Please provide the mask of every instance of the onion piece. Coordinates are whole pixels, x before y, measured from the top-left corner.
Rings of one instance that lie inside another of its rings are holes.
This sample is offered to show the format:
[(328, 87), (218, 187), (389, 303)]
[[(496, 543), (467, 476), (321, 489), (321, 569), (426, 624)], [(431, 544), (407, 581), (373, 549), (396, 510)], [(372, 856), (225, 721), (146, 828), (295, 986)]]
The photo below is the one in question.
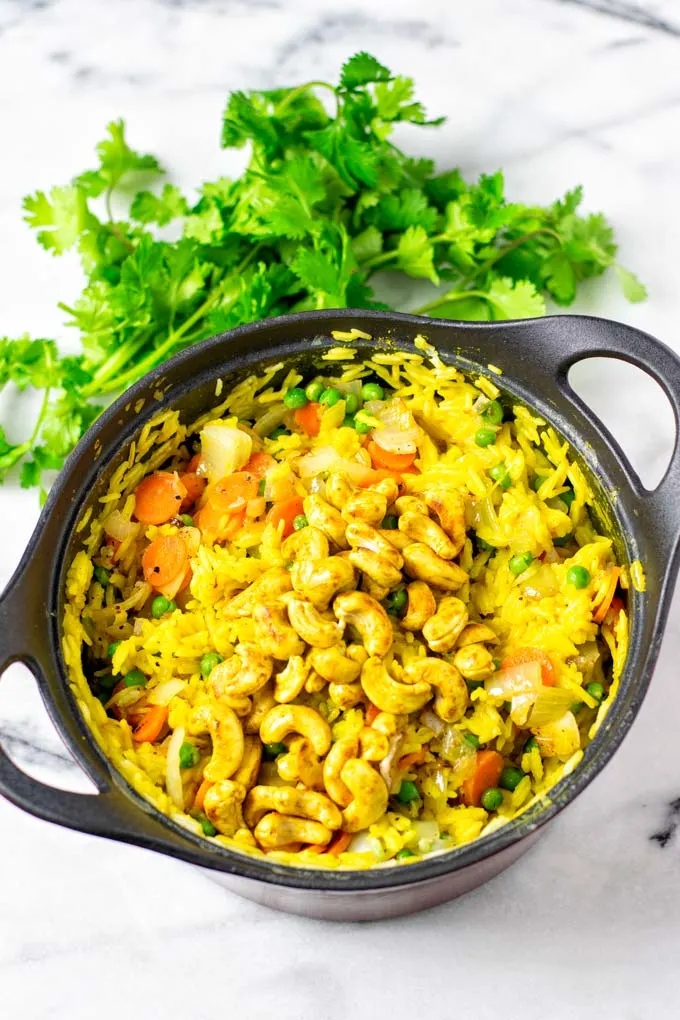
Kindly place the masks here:
[(397, 765), (399, 754), (404, 738), (404, 733), (398, 733), (391, 737), (388, 747), (388, 753), (381, 761), (379, 767), (379, 771), (386, 784), (390, 794), (397, 793), (400, 784), (399, 779)]
[(549, 564), (542, 564), (525, 583), (522, 584), (522, 593), (527, 596), (533, 598), (542, 598), (552, 596), (557, 593), (558, 587), (554, 572)]
[(106, 709), (117, 708), (124, 711), (130, 708), (144, 697), (146, 693), (143, 687), (124, 687), (110, 698), (106, 704)]
[(287, 410), (283, 404), (276, 404), (265, 411), (255, 423), (253, 430), (258, 436), (264, 437), (269, 436), (272, 431), (283, 423)]
[(167, 748), (166, 771), (166, 790), (172, 801), (180, 810), (184, 810), (184, 793), (180, 765), (180, 749), (185, 739), (185, 731), (184, 727), (178, 727), (173, 733)]
[(126, 518), (117, 510), (113, 510), (104, 520), (102, 525), (105, 533), (110, 537), (119, 542), (123, 541), (130, 536), (135, 536), (140, 532), (141, 525)]
[(160, 705), (168, 705), (173, 698), (185, 688), (186, 682), (177, 678), (162, 682), (149, 693), (148, 700), (151, 704)]
[(377, 860), (383, 860), (384, 854), (381, 843), (378, 839), (369, 835), (367, 830), (362, 830), (353, 837), (348, 846), (347, 851), (353, 853), (359, 853), (370, 854)]
[(564, 688), (548, 687), (544, 686), (536, 698), (529, 720), (529, 727), (532, 729), (543, 726), (561, 718), (575, 700), (574, 692)]
[(339, 471), (346, 475), (349, 480), (358, 484), (372, 480), (379, 477), (373, 469), (357, 462), (342, 457), (333, 446), (323, 446), (300, 457), (295, 464), (298, 473), (302, 479), (312, 478), (330, 471)]
[(537, 695), (543, 686), (541, 666), (541, 662), (530, 662), (515, 665), (499, 671), (495, 673), (485, 681), (485, 690), (491, 697), (500, 701), (505, 701), (517, 695)]
[(476, 750), (463, 736), (461, 732), (452, 726), (447, 726), (440, 738), (441, 746), (439, 754), (453, 769), (457, 778), (461, 782), (473, 773), (476, 759)]
[(535, 738), (543, 755), (547, 757), (554, 756), (561, 758), (567, 758), (580, 749), (580, 734), (577, 722), (572, 712), (568, 710), (562, 717), (544, 725), (534, 731)]
[(418, 852), (424, 854), (430, 851), (433, 845), (439, 838), (439, 824), (435, 821), (417, 821), (412, 824), (416, 834), (417, 846)]
[(372, 402), (365, 406), (367, 410), (382, 423), (383, 427), (375, 430), (373, 437), (374, 441), (383, 449), (392, 453), (404, 455), (411, 455), (417, 453), (417, 445), (421, 437), (421, 432), (413, 417), (401, 399), (395, 398), (383, 404), (381, 408), (375, 411), (371, 409)]
[(421, 715), (420, 720), (422, 724), (426, 726), (436, 735), (440, 735), (446, 727), (444, 722), (437, 716), (433, 712), (428, 710)]
[(253, 442), (251, 436), (238, 428), (220, 421), (216, 421), (204, 427), (200, 432), (201, 452), (199, 466), (200, 472), (207, 476), (210, 483), (215, 482), (243, 468), (251, 456)]

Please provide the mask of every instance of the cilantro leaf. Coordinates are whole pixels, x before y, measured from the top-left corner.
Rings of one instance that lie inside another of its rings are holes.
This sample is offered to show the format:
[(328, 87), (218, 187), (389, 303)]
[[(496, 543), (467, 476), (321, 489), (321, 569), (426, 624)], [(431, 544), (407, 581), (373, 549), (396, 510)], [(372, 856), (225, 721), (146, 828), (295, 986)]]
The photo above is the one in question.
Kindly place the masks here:
[(514, 282), (508, 278), (498, 277), (491, 284), (487, 293), (487, 298), (494, 310), (494, 318), (517, 319), (538, 317), (545, 314), (545, 302), (534, 286), (528, 281), (520, 281)]
[(632, 303), (637, 303), (646, 300), (647, 296), (647, 289), (634, 273), (615, 263), (614, 269), (621, 285), (625, 297)]
[(143, 223), (155, 223), (161, 226), (166, 225), (174, 219), (187, 214), (188, 210), (188, 205), (178, 188), (166, 182), (160, 197), (148, 191), (138, 192), (131, 205), (130, 214), (132, 218)]
[(74, 246), (82, 232), (95, 222), (89, 211), (84, 193), (75, 186), (53, 188), (48, 197), (42, 190), (24, 199), (25, 221), (38, 231), (37, 236), (40, 244), (55, 255), (61, 254)]
[(397, 263), (399, 268), (410, 276), (418, 278), (426, 278), (436, 285), (440, 282), (434, 266), (434, 247), (423, 226), (409, 226), (401, 236), (397, 248)]
[(352, 56), (343, 64), (340, 77), (340, 88), (352, 90), (371, 83), (388, 81), (391, 76), (391, 72), (374, 57), (365, 51), (361, 51)]

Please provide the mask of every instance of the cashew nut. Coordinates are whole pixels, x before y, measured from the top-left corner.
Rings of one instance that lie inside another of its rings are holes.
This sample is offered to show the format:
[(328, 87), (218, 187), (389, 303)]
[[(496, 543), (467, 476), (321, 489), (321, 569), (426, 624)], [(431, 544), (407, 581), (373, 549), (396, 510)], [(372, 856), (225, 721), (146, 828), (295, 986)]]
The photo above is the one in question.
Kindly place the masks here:
[(456, 667), (442, 659), (424, 658), (410, 663), (405, 670), (405, 676), (417, 683), (423, 683), (434, 686), (438, 690), (434, 706), (436, 712), (445, 722), (455, 722), (463, 717), (469, 702), (469, 696), (466, 684)]
[(406, 590), (408, 599), (406, 612), (400, 621), (402, 628), (411, 631), (420, 631), (436, 610), (436, 600), (429, 586), (424, 581), (413, 581), (407, 585)]
[(362, 666), (369, 656), (365, 648), (362, 644), (352, 643), (347, 646), (346, 653), (348, 658)]
[(442, 487), (428, 490), (424, 495), (428, 507), (437, 517), (441, 526), (451, 539), (455, 549), (454, 556), (458, 554), (465, 544), (466, 536), (465, 503), (464, 498), (455, 488)]
[(260, 786), (253, 787), (245, 799), (244, 814), (247, 826), (253, 827), (268, 810), (277, 811), (281, 814), (311, 819), (320, 823), (330, 829), (339, 829), (342, 824), (342, 817), (337, 807), (325, 794), (314, 791), (297, 789), (284, 786)]
[(301, 843), (308, 843), (316, 845), (326, 845), (332, 837), (332, 831), (322, 824), (312, 820), (286, 816), (275, 812), (270, 812), (261, 819), (254, 830), (255, 837), (263, 849), (277, 849), (284, 848)]
[(207, 818), (223, 836), (233, 836), (236, 831), (244, 826), (242, 811), (242, 805), (246, 795), (246, 789), (241, 783), (226, 779), (214, 783), (206, 793), (204, 803), (204, 811)]
[(333, 604), (334, 613), (339, 620), (354, 627), (359, 634), (369, 656), (385, 656), (391, 647), (393, 636), (392, 625), (384, 608), (375, 600), (365, 593), (355, 591), (337, 596)]
[(271, 684), (268, 684), (253, 695), (252, 700), (252, 708), (249, 714), (244, 721), (244, 728), (246, 733), (251, 734), (259, 733), (259, 729), (262, 721), (271, 708), (275, 707), (276, 701)]
[(349, 658), (345, 653), (344, 644), (325, 649), (313, 648), (307, 657), (307, 661), (315, 671), (328, 681), (340, 684), (352, 684), (358, 677), (361, 670), (361, 664), (353, 659)]
[(468, 611), (464, 602), (455, 596), (447, 596), (441, 600), (434, 615), (426, 622), (422, 629), (423, 635), (431, 650), (440, 653), (449, 651), (454, 647), (468, 620)]
[(485, 643), (497, 644), (499, 639), (493, 630), (485, 624), (479, 623), (470, 623), (464, 629), (457, 641), (457, 646), (460, 648), (470, 644)]
[(362, 670), (361, 684), (365, 693), (371, 702), (383, 711), (395, 714), (409, 714), (423, 708), (431, 696), (431, 688), (429, 683), (419, 681), (412, 683), (402, 683), (391, 677), (381, 658), (373, 657), (366, 662)]
[(399, 487), (396, 481), (392, 477), (387, 477), (377, 482), (370, 485), (368, 490), (378, 492), (385, 496), (386, 502), (388, 506), (394, 503), (398, 497), (399, 493)]
[(244, 756), (244, 736), (241, 723), (233, 709), (223, 704), (211, 706), (206, 704), (194, 709), (188, 719), (187, 730), (191, 736), (209, 732), (212, 740), (212, 753), (211, 758), (204, 770), (204, 777), (213, 783), (232, 777), (241, 764)]
[(225, 617), (231, 619), (250, 616), (256, 603), (264, 600), (275, 601), (278, 596), (291, 589), (292, 585), (289, 573), (284, 567), (274, 567), (266, 571), (243, 591), (232, 598), (223, 611)]
[(337, 509), (332, 506), (316, 494), (310, 494), (304, 501), (303, 506), (309, 525), (320, 530), (334, 545), (341, 549), (347, 549), (347, 541), (345, 537), (346, 523)]
[(361, 758), (372, 761), (380, 761), (388, 753), (389, 745), (388, 737), (378, 729), (372, 727), (364, 727), (359, 734), (359, 742), (361, 750)]
[(424, 580), (435, 586), (445, 590), (454, 591), (461, 587), (469, 577), (457, 564), (441, 559), (429, 546), (423, 543), (412, 543), (403, 550), (403, 557), (406, 571), (412, 578)]
[(340, 738), (333, 744), (323, 764), (323, 780), (326, 791), (334, 802), (343, 808), (348, 806), (352, 800), (352, 794), (340, 777), (343, 768), (352, 758), (356, 758), (358, 754), (358, 739), (354, 737)]
[(291, 624), (303, 640), (314, 647), (327, 648), (340, 642), (344, 629), (344, 623), (340, 623), (335, 620), (324, 617), (312, 604), (296, 594), (289, 593), (285, 598)]
[(406, 534), (396, 529), (379, 529), (379, 533), (381, 537), (395, 547), (398, 551), (402, 552), (413, 541)]
[(323, 788), (322, 766), (309, 741), (304, 737), (295, 737), (289, 742), (288, 752), (277, 757), (276, 766), (279, 776), (289, 782), (300, 781), (307, 789)]
[(354, 520), (364, 522), (370, 525), (377, 525), (381, 523), (387, 513), (387, 499), (382, 493), (369, 489), (356, 491), (346, 502), (341, 512), (345, 520), (350, 522)]
[(345, 684), (330, 682), (328, 689), (328, 695), (331, 701), (334, 705), (342, 710), (353, 708), (362, 701), (365, 697), (363, 690), (359, 682), (349, 684)]
[[(379, 584), (366, 575), (363, 575), (361, 583), (361, 590), (379, 603), (386, 599), (390, 592), (390, 587)], [(372, 554), (366, 554), (370, 556)]]
[(259, 772), (262, 756), (262, 744), (258, 737), (249, 735), (244, 738), (244, 752), (242, 762), (233, 777), (233, 781), (239, 783), (247, 790), (251, 788), (255, 783)]
[(336, 472), (330, 472), (326, 480), (325, 487), (326, 500), (341, 512), (347, 503), (352, 497), (354, 493), (354, 488), (343, 474)]
[(274, 699), (280, 703), (287, 703), (293, 701), (302, 691), (309, 672), (309, 667), (300, 655), (291, 657), (285, 668), (274, 677)]
[(403, 560), (398, 550), (387, 540), (383, 538), (380, 531), (368, 524), (358, 521), (354, 521), (347, 525), (346, 535), (347, 541), (353, 549), (364, 549), (383, 559), (399, 571), (403, 565)]
[(400, 515), (406, 512), (414, 512), (427, 515), (428, 511), (427, 505), (422, 497), (408, 494), (397, 498), (394, 504), (397, 514)]
[(283, 543), (281, 547), (282, 555), (289, 561), (298, 561), (320, 560), (329, 556), (329, 544), (325, 534), (316, 527), (309, 526), (299, 531), (294, 531)]
[(210, 682), (216, 696), (250, 695), (263, 688), (272, 674), (273, 660), (263, 653), (256, 644), (244, 643), (236, 646), (234, 655), (213, 668), (210, 674)]
[(376, 822), (384, 813), (388, 804), (389, 794), (386, 784), (378, 772), (367, 762), (361, 759), (353, 758), (345, 764), (340, 774), (341, 780), (350, 791), (353, 798), (351, 802), (344, 810), (342, 816), (342, 826), (345, 831), (352, 833), (365, 829)]
[(465, 679), (472, 681), (481, 681), (486, 679), (494, 673), (493, 655), (483, 644), (471, 644), (457, 650), (453, 659), (453, 663)]
[(390, 589), (399, 585), (402, 579), (401, 572), (383, 556), (379, 555), (364, 547), (352, 549), (348, 557), (352, 565), (360, 571), (376, 585), (384, 589), (387, 593)]
[(306, 693), (313, 694), (318, 693), (324, 689), (328, 682), (325, 678), (315, 671), (313, 669), (305, 682), (304, 688)]
[(399, 530), (406, 534), (414, 542), (421, 542), (426, 544), (439, 556), (447, 560), (452, 559), (458, 551), (453, 543), (442, 527), (431, 519), (428, 515), (408, 510), (400, 515), (398, 523)]
[(302, 559), (297, 561), (291, 571), (291, 578), (294, 589), (321, 611), (325, 610), (336, 593), (352, 589), (355, 585), (355, 571), (349, 560), (339, 556), (333, 556), (317, 560)]
[(259, 649), (267, 655), (280, 660), (287, 661), (293, 656), (299, 656), (305, 649), (305, 644), (290, 623), (284, 607), (280, 605), (268, 603), (259, 603), (254, 606), (252, 616), (255, 627), (255, 636)]
[(263, 743), (278, 743), (291, 733), (299, 734), (308, 738), (319, 759), (327, 753), (331, 743), (331, 733), (329, 725), (323, 717), (313, 709), (306, 706), (282, 705), (272, 707), (260, 725), (260, 738)]

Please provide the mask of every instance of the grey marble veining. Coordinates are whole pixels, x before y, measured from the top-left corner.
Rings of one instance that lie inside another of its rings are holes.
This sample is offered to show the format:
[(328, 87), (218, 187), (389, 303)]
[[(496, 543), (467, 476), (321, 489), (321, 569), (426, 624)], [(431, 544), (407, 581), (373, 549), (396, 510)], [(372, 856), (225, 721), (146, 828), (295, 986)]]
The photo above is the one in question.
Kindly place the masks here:
[[(624, 319), (657, 335), (680, 352), (676, 248), (680, 227), (680, 8), (676, 0), (426, 0), (116, 0), (0, 0), (0, 293), (0, 331), (54, 336), (69, 343), (56, 303), (76, 296), (81, 278), (74, 260), (54, 260), (39, 249), (21, 221), (20, 198), (29, 191), (66, 181), (88, 164), (106, 121), (124, 115), (132, 143), (157, 154), (183, 189), (239, 167), (242, 156), (218, 149), (219, 119), (228, 89), (268, 87), (337, 74), (340, 62), (357, 49), (368, 49), (399, 73), (411, 73), (428, 111), (450, 118), (437, 132), (400, 130), (400, 145), (471, 174), (503, 166), (512, 198), (546, 202), (581, 181), (589, 209), (604, 209), (617, 228), (622, 260), (645, 280), (651, 296), (645, 305), (627, 306), (613, 281), (585, 288), (577, 310)], [(336, 926), (278, 915), (232, 897), (190, 868), (148, 852), (73, 833), (38, 821), (0, 801), (0, 1012), (26, 1020), (114, 1018), (134, 1012), (153, 1020), (203, 1020), (221, 1013), (281, 1020), (435, 1016), (521, 1020), (643, 1020), (680, 1015), (680, 771), (678, 760), (680, 605), (676, 597), (653, 686), (637, 721), (612, 763), (518, 866), (464, 900), (400, 922)], [(579, 365), (574, 384), (614, 431), (649, 486), (661, 477), (672, 442), (672, 417), (654, 385), (627, 368), (597, 362)], [(28, 772), (60, 787), (91, 790), (50, 726), (28, 672), (14, 665), (0, 683), (0, 739)], [(0, 544), (0, 584), (7, 582), (38, 515), (35, 495), (9, 483), (0, 492), (4, 539)], [(22, 405), (0, 396), (1, 418), (20, 424)], [(411, 299), (405, 288), (394, 299), (406, 307)]]

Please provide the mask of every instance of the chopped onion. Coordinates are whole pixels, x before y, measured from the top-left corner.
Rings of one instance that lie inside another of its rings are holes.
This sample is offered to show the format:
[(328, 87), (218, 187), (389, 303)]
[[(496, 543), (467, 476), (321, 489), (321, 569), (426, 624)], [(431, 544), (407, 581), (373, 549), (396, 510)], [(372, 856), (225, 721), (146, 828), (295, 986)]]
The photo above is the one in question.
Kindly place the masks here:
[(208, 478), (210, 482), (215, 482), (243, 468), (249, 459), (252, 451), (252, 438), (245, 432), (236, 427), (218, 421), (204, 427), (200, 432), (201, 443), (200, 469)]
[(269, 436), (272, 431), (283, 423), (287, 408), (282, 404), (277, 404), (267, 409), (255, 423), (253, 430), (258, 436), (264, 437)]
[(448, 725), (440, 739), (441, 743), (440, 756), (452, 767), (461, 780), (467, 777), (473, 771), (476, 758), (476, 752), (472, 745), (465, 739), (460, 731)]
[(505, 701), (517, 695), (537, 695), (543, 686), (541, 666), (541, 662), (530, 662), (516, 665), (496, 672), (485, 681), (485, 689), (490, 696), (501, 701)]
[(378, 839), (369, 835), (367, 830), (362, 830), (353, 837), (347, 849), (350, 853), (365, 853), (370, 854), (378, 860), (382, 860), (384, 856), (382, 845)]
[(562, 717), (575, 699), (574, 692), (564, 688), (548, 687), (544, 686), (536, 697), (532, 713), (529, 719), (529, 728), (541, 727)]
[(185, 681), (175, 678), (161, 683), (150, 692), (148, 696), (148, 701), (153, 704), (158, 705), (168, 705), (172, 699), (184, 689), (186, 685)]
[(130, 536), (134, 536), (139, 532), (141, 525), (126, 518), (118, 510), (114, 510), (103, 520), (103, 528), (106, 534), (120, 543)]
[(492, 535), (496, 533), (498, 529), (498, 519), (493, 505), (489, 497), (485, 497), (470, 505), (466, 516), (468, 524), (474, 527), (477, 532), (481, 529), (485, 529), (486, 533)]
[(568, 710), (563, 716), (538, 728), (534, 732), (538, 745), (544, 756), (554, 756), (562, 758), (567, 758), (580, 749), (580, 734), (577, 722), (572, 712)]
[(372, 411), (367, 404), (366, 409), (383, 423), (383, 427), (375, 430), (373, 437), (376, 443), (383, 449), (392, 453), (409, 455), (417, 453), (417, 445), (422, 435), (413, 417), (402, 400), (397, 398), (383, 404), (377, 412)]
[(173, 802), (180, 810), (184, 810), (184, 793), (180, 765), (180, 749), (185, 739), (185, 731), (184, 727), (178, 727), (173, 733), (167, 748), (166, 771), (166, 786), (167, 792)]
[(540, 598), (552, 596), (557, 592), (558, 588), (557, 582), (552, 568), (547, 564), (542, 564), (522, 586), (522, 593), (527, 596), (534, 598)]
[(379, 771), (386, 784), (390, 794), (397, 792), (399, 783), (398, 771), (396, 767), (399, 754), (404, 738), (404, 734), (398, 733), (391, 737), (388, 747), (388, 753), (382, 760), (379, 767)]
[(436, 735), (440, 735), (445, 729), (445, 723), (437, 716), (432, 712), (428, 710), (421, 715), (420, 720), (426, 726)]
[(340, 471), (347, 476), (349, 480), (358, 484), (371, 480), (376, 474), (373, 470), (357, 462), (342, 457), (334, 447), (324, 446), (300, 457), (295, 464), (301, 479), (311, 478), (332, 471)]
[(146, 693), (144, 689), (140, 687), (125, 687), (112, 696), (106, 704), (106, 709), (115, 708), (125, 711), (130, 708), (144, 697)]
[(412, 824), (416, 834), (417, 846), (419, 853), (423, 854), (431, 850), (433, 845), (439, 838), (439, 826), (437, 822), (433, 821), (417, 821)]

